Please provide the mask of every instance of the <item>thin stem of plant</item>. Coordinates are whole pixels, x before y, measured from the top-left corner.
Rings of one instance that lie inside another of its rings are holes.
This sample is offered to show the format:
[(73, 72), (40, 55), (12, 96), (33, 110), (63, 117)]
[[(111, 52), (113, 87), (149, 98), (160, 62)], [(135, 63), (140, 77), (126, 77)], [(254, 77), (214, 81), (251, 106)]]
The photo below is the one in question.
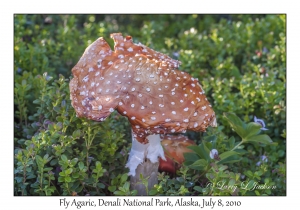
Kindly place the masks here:
[(243, 140), (232, 149), (230, 150), (232, 151), (239, 147), (243, 142), (244, 144)]

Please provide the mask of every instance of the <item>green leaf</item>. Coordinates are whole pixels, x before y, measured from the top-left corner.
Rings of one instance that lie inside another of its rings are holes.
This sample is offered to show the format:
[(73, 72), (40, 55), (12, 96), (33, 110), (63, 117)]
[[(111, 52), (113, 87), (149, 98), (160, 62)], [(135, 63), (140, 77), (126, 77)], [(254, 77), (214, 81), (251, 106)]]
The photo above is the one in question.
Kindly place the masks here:
[(96, 167), (97, 171), (101, 171), (102, 170), (102, 166), (100, 162), (98, 161), (96, 161)]
[(208, 163), (205, 159), (200, 159), (196, 161), (191, 165), (188, 166), (191, 168), (197, 170), (203, 170), (207, 167)]
[(77, 131), (74, 131), (72, 135), (74, 139), (75, 138), (79, 138), (81, 133), (80, 130), (75, 130)]
[(249, 170), (243, 173), (250, 178), (253, 177), (253, 173)]
[(158, 193), (156, 189), (151, 189), (148, 194), (150, 196), (156, 195)]
[(65, 177), (65, 181), (67, 182), (71, 182), (72, 181), (71, 177)]
[(127, 174), (123, 174), (121, 177), (120, 182), (121, 180), (121, 183), (125, 182), (128, 178), (128, 175)]
[(68, 175), (72, 173), (73, 169), (72, 168), (68, 168), (70, 169), (65, 170), (65, 174)]
[(69, 161), (68, 160), (66, 156), (67, 155), (62, 154), (64, 155), (61, 155), (61, 159), (65, 162)]
[(84, 169), (84, 165), (83, 162), (79, 162), (78, 165), (79, 169), (82, 170)]
[(130, 183), (129, 182), (125, 182), (125, 185), (124, 183), (123, 188), (127, 191), (129, 191), (130, 185)]
[(223, 165), (219, 168), (218, 169), (219, 171), (223, 171), (227, 169), (229, 167), (225, 165)]
[(195, 186), (193, 189), (197, 191), (202, 193), (202, 188), (199, 186)]
[(38, 99), (35, 100), (31, 103), (38, 104), (40, 103), (40, 100)]
[(205, 142), (203, 141), (201, 145), (197, 146), (188, 146), (187, 148), (191, 149), (192, 150), (197, 154), (203, 159), (207, 160), (209, 163), (211, 160), (209, 154), (210, 153), (209, 149), (205, 146)]
[(235, 139), (232, 135), (232, 137), (230, 137), (228, 141), (229, 143), (229, 148), (227, 149), (233, 149), (234, 148), (235, 140)]
[(42, 157), (38, 155), (36, 155), (36, 162), (38, 166), (39, 170), (40, 169), (44, 167), (44, 161)]
[(249, 123), (246, 125), (245, 134), (244, 140), (248, 139), (246, 138), (249, 137), (259, 134), (257, 133), (260, 133), (261, 129), (261, 125), (260, 125), (257, 123), (252, 122), (250, 123)]
[(233, 155), (226, 158), (222, 159), (216, 163), (219, 165), (219, 164), (230, 163), (239, 162), (241, 159), (242, 158), (238, 155)]
[(260, 143), (264, 144), (268, 144), (272, 143), (272, 142), (271, 138), (267, 135), (265, 134), (261, 134), (263, 135), (258, 135), (252, 136), (247, 138), (246, 142)]
[(250, 180), (249, 182), (242, 183), (241, 187), (244, 189), (248, 190), (252, 189), (254, 185), (256, 182), (254, 180)]
[(229, 186), (234, 186), (235, 184), (235, 180), (234, 179), (230, 179), (230, 181), (228, 183)]
[(105, 188), (105, 185), (102, 183), (98, 183), (97, 186), (98, 188), (103, 189)]
[(110, 192), (115, 192), (116, 190), (116, 186), (109, 186), (108, 189)]
[(191, 153), (183, 153), (183, 154), (185, 161), (192, 161), (193, 162), (199, 159), (199, 156), (197, 154), (193, 153), (189, 152)]
[(114, 194), (115, 195), (119, 196), (126, 195), (126, 193), (121, 191), (115, 191)]
[(234, 151), (228, 151), (226, 152), (225, 152), (219, 155), (219, 156), (221, 159), (221, 160), (229, 157), (235, 155), (239, 154), (238, 153)]
[(228, 113), (224, 113), (224, 116), (225, 118), (229, 123), (235, 132), (243, 139), (245, 136), (245, 126), (244, 124), (239, 117), (237, 117), (234, 113), (230, 113), (230, 112)]

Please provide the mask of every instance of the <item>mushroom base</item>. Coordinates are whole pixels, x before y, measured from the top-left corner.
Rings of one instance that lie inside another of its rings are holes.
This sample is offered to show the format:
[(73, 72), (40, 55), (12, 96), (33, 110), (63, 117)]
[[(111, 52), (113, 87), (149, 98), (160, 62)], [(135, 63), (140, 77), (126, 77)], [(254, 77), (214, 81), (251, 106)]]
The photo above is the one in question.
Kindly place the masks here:
[(130, 152), (128, 161), (125, 167), (129, 168), (129, 175), (131, 175), (131, 188), (138, 190), (138, 195), (146, 195), (146, 190), (145, 185), (141, 184), (140, 175), (142, 173), (143, 177), (148, 179), (148, 189), (151, 189), (157, 182), (157, 177), (159, 161), (159, 157), (164, 160), (166, 160), (163, 149), (161, 143), (161, 139), (159, 134), (148, 135), (147, 137), (149, 144), (142, 144), (137, 141), (132, 134), (132, 147)]
[(140, 174), (142, 174), (144, 179), (146, 178), (148, 181), (148, 190), (150, 190), (154, 185), (158, 183), (158, 177), (157, 179), (159, 162), (153, 163), (148, 159), (144, 160), (146, 161), (136, 167), (136, 174), (135, 176), (131, 176), (130, 181), (130, 186), (131, 190), (137, 190), (137, 195), (142, 195), (140, 196), (147, 195), (148, 195), (148, 193), (145, 185), (141, 183)]

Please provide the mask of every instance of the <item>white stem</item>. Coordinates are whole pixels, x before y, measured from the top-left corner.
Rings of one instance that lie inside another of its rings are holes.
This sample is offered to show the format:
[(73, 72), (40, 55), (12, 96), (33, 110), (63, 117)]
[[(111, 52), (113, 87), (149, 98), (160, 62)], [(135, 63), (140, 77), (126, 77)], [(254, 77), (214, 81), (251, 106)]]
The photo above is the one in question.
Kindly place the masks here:
[(164, 151), (160, 142), (161, 142), (162, 139), (161, 139), (159, 134), (155, 134), (147, 136), (147, 138), (149, 141), (149, 147), (147, 149), (147, 158), (153, 163), (154, 163), (158, 162), (158, 158), (160, 157), (164, 160), (166, 160), (164, 155)]
[(128, 161), (126, 165), (127, 168), (129, 168), (129, 172), (128, 175), (130, 175), (135, 176), (136, 172), (136, 168), (137, 168), (139, 164), (143, 163), (146, 156), (152, 163), (154, 163), (158, 162), (158, 157), (160, 157), (165, 160), (164, 152), (160, 142), (161, 142), (161, 140), (160, 135), (154, 134), (155, 135), (150, 135), (146, 138), (150, 141), (149, 142), (148, 144), (142, 144), (138, 142), (134, 136), (133, 134), (132, 137), (132, 147), (130, 152)]

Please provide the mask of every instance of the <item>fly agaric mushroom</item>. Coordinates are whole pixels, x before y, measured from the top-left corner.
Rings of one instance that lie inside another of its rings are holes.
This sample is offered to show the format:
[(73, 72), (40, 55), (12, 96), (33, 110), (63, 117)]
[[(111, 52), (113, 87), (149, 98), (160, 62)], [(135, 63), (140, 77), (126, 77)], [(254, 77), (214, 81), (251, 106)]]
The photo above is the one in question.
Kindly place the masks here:
[(196, 145), (194, 141), (191, 140), (187, 137), (183, 135), (166, 135), (162, 141), (161, 143), (164, 150), (164, 152), (166, 160), (164, 160), (160, 158), (159, 161), (159, 171), (162, 171), (167, 172), (171, 174), (175, 174), (176, 172), (181, 166), (184, 161), (184, 153), (189, 153), (194, 152), (186, 147)]
[(205, 131), (208, 126), (216, 126), (216, 121), (215, 114), (204, 94), (203, 90), (197, 79), (192, 77), (187, 73), (177, 70), (179, 66), (180, 62), (172, 59), (166, 55), (155, 51), (141, 44), (134, 44), (130, 35), (123, 38), (122, 33), (115, 33), (110, 36), (115, 40), (114, 52), (102, 37), (98, 39), (89, 46), (87, 48), (79, 61), (72, 70), (74, 78), (70, 81), (70, 92), (72, 103), (78, 117), (83, 117), (97, 121), (104, 121), (115, 109), (122, 115), (127, 117), (132, 126), (132, 147), (127, 165), (129, 169), (129, 175), (136, 176), (136, 170), (147, 158), (150, 165), (158, 162), (158, 157), (165, 159), (163, 151), (160, 142), (161, 141), (160, 134), (177, 133), (183, 133), (187, 130), (200, 131)]

